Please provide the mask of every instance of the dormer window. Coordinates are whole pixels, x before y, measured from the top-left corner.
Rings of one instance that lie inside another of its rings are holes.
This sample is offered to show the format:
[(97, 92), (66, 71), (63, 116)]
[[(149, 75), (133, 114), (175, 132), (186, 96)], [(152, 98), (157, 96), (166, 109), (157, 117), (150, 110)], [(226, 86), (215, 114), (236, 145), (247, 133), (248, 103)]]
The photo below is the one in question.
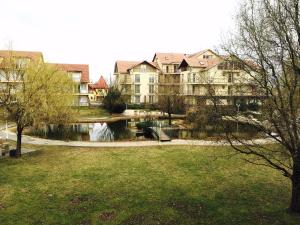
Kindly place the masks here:
[(81, 80), (81, 72), (71, 72), (68, 74), (70, 74), (73, 81), (76, 82), (80, 82)]
[(203, 55), (203, 59), (212, 59), (213, 57), (213, 55)]

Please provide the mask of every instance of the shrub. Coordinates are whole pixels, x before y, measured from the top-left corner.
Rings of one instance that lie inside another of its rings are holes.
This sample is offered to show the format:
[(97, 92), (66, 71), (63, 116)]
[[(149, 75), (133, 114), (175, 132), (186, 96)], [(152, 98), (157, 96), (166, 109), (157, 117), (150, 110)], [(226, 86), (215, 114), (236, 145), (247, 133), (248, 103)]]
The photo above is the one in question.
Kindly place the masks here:
[(122, 96), (120, 91), (114, 86), (113, 86), (109, 88), (108, 92), (103, 101), (103, 107), (109, 111), (111, 113), (122, 113), (126, 109), (126, 105), (124, 100)]

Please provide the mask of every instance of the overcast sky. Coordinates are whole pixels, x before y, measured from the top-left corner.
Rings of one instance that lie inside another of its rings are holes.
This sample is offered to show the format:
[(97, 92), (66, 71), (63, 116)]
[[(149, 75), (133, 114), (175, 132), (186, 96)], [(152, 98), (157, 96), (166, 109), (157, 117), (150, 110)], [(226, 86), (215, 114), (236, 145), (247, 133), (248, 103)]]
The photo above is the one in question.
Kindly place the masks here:
[(219, 45), (221, 40), (221, 35), (226, 33), (234, 23), (233, 16), (240, 0), (121, 0), (11, 0), (3, 0), (1, 4), (0, 23), (1, 30), (0, 35), (0, 48), (6, 49), (10, 41), (14, 50), (37, 51), (43, 51), (45, 61), (63, 63), (84, 63), (90, 65), (90, 78), (95, 81), (101, 74), (108, 78), (113, 72), (115, 60), (151, 60), (155, 52), (168, 52), (191, 53), (208, 48), (213, 49)]

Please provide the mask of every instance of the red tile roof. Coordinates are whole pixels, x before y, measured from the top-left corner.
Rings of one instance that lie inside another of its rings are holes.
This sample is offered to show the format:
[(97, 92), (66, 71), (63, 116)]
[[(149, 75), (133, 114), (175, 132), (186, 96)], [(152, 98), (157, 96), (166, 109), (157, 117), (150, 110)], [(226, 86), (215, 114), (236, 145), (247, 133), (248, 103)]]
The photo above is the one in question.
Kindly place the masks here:
[(57, 68), (67, 72), (81, 72), (81, 81), (82, 83), (86, 83), (90, 82), (89, 79), (89, 65), (85, 64), (66, 64), (50, 63), (53, 65), (57, 66)]
[(116, 61), (116, 65), (115, 66), (118, 73), (127, 73), (128, 70), (138, 64), (142, 62), (139, 61)]
[(115, 68), (116, 66), (115, 70), (116, 69), (118, 73), (127, 73), (128, 71), (129, 70), (143, 63), (147, 63), (152, 66), (158, 69), (160, 68), (158, 67), (157, 63), (153, 62), (143, 61), (116, 61)]
[(155, 53), (154, 57), (152, 61), (155, 61), (155, 58), (157, 58), (157, 62), (158, 61), (163, 64), (180, 64), (183, 59), (187, 57), (187, 54), (179, 53)]
[(42, 52), (38, 52), (24, 51), (17, 51), (11, 50), (13, 51), (7, 50), (0, 50), (0, 57), (10, 57), (12, 55), (13, 57), (17, 57), (30, 58), (31, 60), (35, 60), (42, 59), (43, 61), (43, 56)]
[(100, 76), (99, 80), (95, 83), (94, 84), (90, 84), (89, 87), (93, 89), (108, 89), (108, 86), (104, 78), (102, 77), (104, 76)]

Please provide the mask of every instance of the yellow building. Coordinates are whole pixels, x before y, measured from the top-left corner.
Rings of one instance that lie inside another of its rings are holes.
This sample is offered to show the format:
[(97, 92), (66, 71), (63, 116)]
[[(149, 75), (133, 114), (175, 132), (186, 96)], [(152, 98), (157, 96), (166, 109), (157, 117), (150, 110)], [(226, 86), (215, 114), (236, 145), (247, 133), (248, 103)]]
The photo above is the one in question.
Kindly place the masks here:
[(176, 53), (155, 53), (155, 54), (152, 61), (157, 64), (157, 65), (160, 69), (160, 71), (158, 83), (158, 96), (168, 95), (173, 94), (179, 94), (180, 90), (180, 73), (179, 66), (182, 61), (186, 56), (186, 54)]
[(100, 76), (99, 80), (95, 83), (93, 84), (89, 84), (89, 100), (91, 105), (97, 105), (102, 104), (104, 97), (107, 95), (108, 91), (108, 86), (103, 76)]
[(136, 104), (145, 103), (157, 103), (157, 88), (159, 69), (155, 63), (151, 62), (144, 61), (140, 62), (134, 61), (117, 61), (115, 64), (115, 68), (114, 73), (117, 84), (122, 93), (122, 95), (126, 97), (127, 103), (132, 103)]
[(254, 71), (249, 74), (244, 68), (246, 66), (250, 67), (245, 63), (234, 57), (227, 57), (221, 56), (210, 50), (206, 50), (199, 53), (194, 54), (187, 57), (182, 61), (179, 67), (181, 71), (181, 94), (186, 96), (186, 103), (189, 105), (206, 105), (213, 104), (211, 100), (213, 96), (217, 100), (217, 104), (227, 105), (231, 105), (238, 101), (242, 100), (248, 102), (259, 97), (253, 81)]

